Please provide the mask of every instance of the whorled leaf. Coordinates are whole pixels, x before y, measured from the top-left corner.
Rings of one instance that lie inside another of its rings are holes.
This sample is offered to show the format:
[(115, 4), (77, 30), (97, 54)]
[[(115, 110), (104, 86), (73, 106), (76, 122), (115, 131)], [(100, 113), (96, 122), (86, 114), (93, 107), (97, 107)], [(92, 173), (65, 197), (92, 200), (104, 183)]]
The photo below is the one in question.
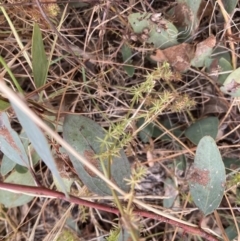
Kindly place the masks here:
[(226, 180), (225, 167), (222, 160), (221, 155), (215, 142), (213, 138), (209, 136), (204, 136), (200, 141), (197, 147), (196, 153), (194, 161), (193, 169), (189, 178), (190, 192), (196, 206), (203, 212), (205, 216), (213, 212), (219, 205), (222, 199), (224, 193), (224, 189)]
[(151, 14), (153, 13), (133, 13), (128, 16), (128, 20), (133, 29), (133, 30), (135, 34), (139, 34), (139, 38), (144, 42), (146, 42), (154, 45), (155, 48), (165, 48), (176, 45), (178, 43), (177, 41), (178, 31), (174, 25), (169, 21), (161, 17), (160, 13)]
[[(87, 117), (82, 116), (70, 115), (66, 115), (63, 126), (63, 137), (77, 152), (83, 156), (92, 164), (101, 171), (102, 171), (100, 160), (95, 157), (95, 156), (106, 152), (107, 150), (101, 147), (99, 139), (104, 139), (105, 133), (101, 126)], [(77, 159), (74, 156), (70, 155), (70, 159), (79, 177), (82, 181), (88, 188), (91, 192), (101, 195), (111, 195), (111, 192), (109, 188), (106, 183), (93, 173), (89, 168), (85, 166)], [(130, 188), (125, 184), (124, 178), (129, 178), (131, 171), (130, 165), (128, 160), (123, 150), (121, 150), (118, 157), (113, 157), (110, 161), (112, 166), (108, 167), (108, 160), (103, 160), (107, 170), (109, 169), (111, 173), (111, 180), (121, 188), (122, 190), (126, 191)]]

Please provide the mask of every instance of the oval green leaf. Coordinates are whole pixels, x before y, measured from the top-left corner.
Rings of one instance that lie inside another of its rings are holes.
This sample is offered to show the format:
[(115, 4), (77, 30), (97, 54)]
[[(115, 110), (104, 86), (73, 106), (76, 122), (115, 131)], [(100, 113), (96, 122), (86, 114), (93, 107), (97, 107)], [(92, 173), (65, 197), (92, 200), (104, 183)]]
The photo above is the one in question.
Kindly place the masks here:
[(235, 70), (227, 77), (227, 78), (224, 82), (222, 87), (220, 88), (223, 93), (231, 95), (233, 97), (240, 97), (240, 68), (239, 68)]
[(212, 213), (219, 205), (222, 199), (224, 193), (224, 189), (226, 180), (225, 167), (222, 160), (221, 155), (215, 142), (213, 138), (209, 136), (204, 136), (200, 141), (197, 147), (194, 163), (193, 169), (191, 175), (189, 179), (190, 191), (195, 204), (205, 215)]
[(130, 78), (131, 77), (134, 75), (135, 69), (133, 66), (130, 66), (132, 62), (131, 57), (132, 57), (132, 53), (131, 49), (128, 45), (124, 44), (121, 49), (122, 56), (123, 60), (126, 65), (123, 66), (124, 69)]
[(197, 121), (188, 128), (187, 128), (185, 132), (185, 136), (193, 143), (196, 145), (198, 144), (202, 137), (203, 137), (207, 135), (211, 136), (214, 140), (216, 138), (218, 131), (218, 129), (219, 121), (217, 117), (208, 117)]
[(237, 3), (240, 1), (236, 0), (222, 0), (222, 2), (226, 11), (230, 14), (234, 13), (232, 12), (236, 9)]
[[(35, 197), (33, 196), (27, 195), (20, 193), (14, 193), (9, 191), (1, 190), (0, 191), (0, 203), (4, 204), (6, 206), (4, 207), (10, 208), (24, 205), (25, 204), (32, 200)], [(8, 176), (4, 182), (8, 183), (12, 183), (24, 185), (35, 186), (34, 180), (29, 172), (22, 174), (15, 171)]]
[[(232, 71), (233, 69), (233, 68), (230, 62), (224, 58), (220, 58), (218, 62), (218, 66), (219, 65), (221, 69), (220, 72)], [(223, 84), (225, 80), (226, 80), (229, 75), (229, 73), (222, 74), (220, 73), (218, 78), (218, 82), (221, 84)]]
[(149, 29), (148, 37), (145, 41), (150, 44), (153, 43), (155, 48), (167, 48), (173, 46), (177, 44), (178, 31), (176, 27), (170, 22), (167, 20), (163, 18), (161, 18), (161, 24), (153, 22), (151, 18), (153, 14), (151, 13), (133, 13), (128, 16), (129, 23), (130, 23), (133, 29), (134, 33), (138, 34), (142, 34), (145, 29)]
[(12, 171), (16, 164), (16, 162), (14, 162), (5, 155), (4, 155), (2, 159), (1, 166), (1, 175), (4, 176), (10, 172), (11, 171)]
[[(139, 131), (139, 135), (142, 141), (145, 143), (149, 142), (149, 139), (153, 137), (157, 137), (161, 135), (162, 134), (164, 133), (153, 123), (149, 123), (149, 124), (144, 127), (144, 128)], [(144, 126), (145, 120), (144, 118), (140, 118), (137, 122), (136, 125), (138, 128), (142, 126), (143, 124)]]
[(164, 184), (165, 196), (168, 197), (163, 200), (163, 207), (166, 208), (171, 208), (176, 200), (176, 199), (178, 195), (178, 193), (176, 185), (174, 181), (170, 178), (166, 178), (166, 181), (165, 179)]
[[(101, 164), (99, 159), (95, 158), (95, 156), (105, 152), (107, 150), (101, 150), (100, 142), (99, 139), (104, 139), (105, 133), (102, 127), (95, 122), (90, 119), (86, 117), (73, 115), (66, 115), (63, 126), (63, 137), (77, 152), (83, 156), (92, 164), (102, 172)], [(69, 155), (71, 161), (79, 177), (86, 186), (87, 186), (90, 191), (99, 195), (111, 195), (111, 192), (109, 188), (106, 183), (97, 176), (72, 155)], [(110, 169), (111, 171), (111, 180), (119, 186), (123, 191), (128, 191), (129, 187), (125, 184), (124, 178), (129, 178), (131, 171), (130, 165), (128, 160), (123, 150), (121, 150), (118, 157), (113, 157)], [(104, 160), (104, 164), (108, 170), (107, 164), (108, 162)]]

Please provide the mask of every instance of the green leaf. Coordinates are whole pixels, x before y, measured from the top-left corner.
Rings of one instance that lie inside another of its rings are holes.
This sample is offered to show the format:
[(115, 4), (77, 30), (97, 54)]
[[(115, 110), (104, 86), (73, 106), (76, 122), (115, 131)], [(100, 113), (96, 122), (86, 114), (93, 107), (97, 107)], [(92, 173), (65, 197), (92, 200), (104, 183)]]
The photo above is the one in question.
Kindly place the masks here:
[(232, 172), (235, 172), (236, 169), (240, 167), (240, 159), (232, 158), (224, 157), (223, 160), (225, 167), (227, 175), (228, 174)]
[[(35, 196), (31, 196), (20, 193), (15, 193), (3, 190), (0, 190), (0, 203), (4, 204), (7, 208), (15, 207), (24, 205), (25, 204), (32, 200), (34, 197)], [(4, 182), (9, 183), (21, 184), (22, 185), (35, 186), (34, 180), (29, 172), (22, 174), (19, 173), (15, 171), (8, 176)]]
[(172, 179), (168, 178), (167, 177), (164, 183), (165, 196), (169, 197), (170, 198), (165, 198), (163, 201), (163, 207), (167, 208), (171, 208), (173, 205), (175, 201), (178, 194), (177, 187), (176, 189), (175, 183)]
[[(223, 58), (220, 58), (218, 62), (218, 66), (219, 65), (221, 69), (220, 72), (231, 71), (233, 70), (233, 68), (230, 62)], [(218, 82), (221, 84), (223, 84), (225, 80), (226, 80), (229, 75), (229, 73), (224, 73), (226, 74), (220, 74), (218, 78)]]
[[(164, 133), (153, 123), (149, 123), (149, 124), (145, 126), (142, 130), (139, 131), (139, 135), (142, 141), (145, 143), (149, 142), (149, 139), (153, 137), (157, 137), (161, 135), (162, 134)], [(142, 126), (144, 124), (145, 120), (144, 118), (140, 118), (137, 122), (136, 124), (138, 128)]]
[[(129, 46), (125, 44), (124, 44), (121, 49), (121, 51), (124, 63), (130, 65), (132, 62), (131, 58), (132, 54), (131, 48), (129, 48)], [(132, 66), (128, 66), (124, 65), (123, 67), (126, 72), (130, 78), (131, 77), (134, 75), (135, 68)]]
[(223, 84), (224, 85), (220, 88), (223, 93), (231, 95), (233, 97), (240, 97), (240, 68), (238, 68), (232, 72), (227, 78)]
[(41, 158), (37, 153), (30, 142), (26, 132), (23, 130), (22, 130), (19, 136), (22, 142), (24, 147), (27, 154), (31, 156), (31, 163), (34, 167), (41, 159)]
[[(72, 178), (62, 177), (62, 180), (65, 186), (67, 192), (70, 193), (71, 187), (73, 183), (75, 180)], [(61, 191), (59, 190), (61, 190), (61, 186), (60, 186), (55, 178), (52, 179), (54, 179), (54, 183), (56, 186), (57, 190)]]
[(232, 14), (237, 5), (238, 1), (239, 0), (222, 0), (222, 2), (224, 6), (226, 11), (230, 14)]
[[(4, 59), (3, 60), (2, 56), (0, 56), (0, 62), (3, 66), (4, 68), (8, 73), (12, 80), (12, 81), (14, 84), (19, 93), (23, 93), (23, 91), (19, 83), (16, 79), (14, 75), (9, 67), (6, 63)], [(6, 104), (0, 103), (4, 105)], [(24, 56), (24, 53), (23, 54)]]
[(28, 170), (26, 167), (25, 167), (18, 164), (16, 164), (15, 169), (18, 173), (23, 174), (29, 171)]
[(19, 107), (12, 103), (11, 103), (14, 110), (17, 116), (19, 121), (27, 135), (29, 140), (36, 151), (41, 158), (47, 166), (58, 181), (58, 182), (61, 187), (62, 191), (66, 194), (66, 192), (64, 184), (60, 176), (56, 167), (56, 165), (52, 155), (47, 141), (45, 137), (40, 129)]
[(5, 155), (4, 154), (1, 164), (1, 175), (4, 176), (10, 172), (11, 171), (12, 171), (16, 164), (16, 162), (14, 162)]
[(203, 137), (207, 135), (211, 136), (214, 140), (216, 138), (218, 131), (218, 129), (219, 121), (217, 117), (208, 117), (197, 121), (189, 127), (187, 128), (185, 132), (185, 136), (193, 143), (197, 145), (201, 139)]
[[(105, 133), (102, 127), (90, 119), (86, 117), (82, 116), (70, 115), (66, 115), (63, 125), (63, 137), (77, 152), (83, 156), (92, 164), (101, 171), (102, 171), (100, 160), (95, 157), (96, 153), (98, 155), (107, 151), (106, 149), (102, 150), (99, 139), (104, 139)], [(111, 195), (111, 192), (107, 184), (81, 163), (74, 156), (70, 155), (70, 159), (79, 177), (89, 190), (99, 195)], [(112, 160), (110, 169), (111, 171), (111, 180), (119, 186), (123, 190), (127, 192), (129, 188), (125, 183), (124, 178), (129, 178), (131, 171), (130, 165), (128, 160), (123, 150), (121, 150), (118, 157), (114, 157)], [(109, 169), (107, 165), (108, 161), (104, 160), (105, 165), (107, 170)]]
[(41, 31), (37, 23), (35, 23), (34, 26), (33, 30), (32, 43), (32, 61), (33, 71), (34, 81), (37, 88), (38, 88), (44, 85), (46, 82), (48, 70), (48, 62), (44, 47)]
[[(153, 123), (149, 123), (149, 124), (145, 126), (142, 130), (139, 131), (139, 135), (142, 141), (145, 143), (149, 142), (149, 138), (159, 138), (164, 141), (168, 141), (172, 140), (172, 137), (167, 134), (162, 135), (164, 133), (158, 126)], [(179, 137), (182, 133), (183, 132), (179, 129), (181, 128), (175, 128), (169, 120), (170, 119), (166, 119), (162, 121), (159, 122), (168, 130), (169, 130), (173, 128), (175, 129), (171, 132), (177, 137)], [(138, 128), (142, 126), (144, 124), (145, 120), (144, 118), (140, 118), (137, 122), (136, 124)]]
[(194, 163), (193, 169), (190, 178), (189, 177), (190, 192), (195, 203), (198, 208), (203, 212), (205, 216), (213, 212), (219, 205), (222, 199), (224, 192), (224, 188), (226, 180), (225, 168), (222, 160), (221, 155), (215, 142), (213, 138), (209, 136), (204, 136), (200, 141), (197, 147)]
[[(183, 155), (181, 155), (177, 157), (176, 158), (175, 164), (176, 168), (175, 172), (176, 172), (178, 176), (182, 175), (186, 170), (187, 166), (187, 162), (186, 157), (183, 153)], [(175, 150), (179, 150), (179, 151), (183, 149), (181, 145), (177, 143), (173, 143), (176, 145), (174, 145), (175, 149), (174, 147)]]
[(1, 112), (0, 115), (0, 141), (1, 145), (0, 148), (3, 153), (10, 159), (16, 163), (26, 167), (30, 166), (29, 165), (28, 158), (23, 145), (18, 135), (12, 128), (9, 121), (8, 117), (5, 112)]
[(148, 43), (153, 44), (155, 48), (167, 48), (175, 45), (178, 43), (177, 40), (178, 31), (174, 25), (170, 22), (162, 17), (159, 21), (160, 22), (161, 20), (161, 24), (152, 21), (151, 19), (155, 17), (156, 19), (158, 14), (158, 13), (154, 14), (150, 13), (133, 13), (128, 16), (128, 20), (131, 25), (135, 34), (144, 34), (144, 30), (148, 30), (148, 33), (144, 36), (148, 36), (145, 41)]
[[(235, 225), (233, 224), (229, 226), (225, 229), (225, 232), (227, 236), (229, 239), (230, 240), (236, 240), (234, 239), (238, 237), (238, 232)], [(240, 227), (240, 223), (238, 223), (239, 229)]]
[(215, 48), (212, 54), (212, 57), (215, 58), (219, 59), (222, 58), (226, 59), (229, 62), (231, 62), (231, 56), (229, 51), (227, 50), (226, 50), (225, 46), (219, 45), (219, 46)]
[(8, 102), (3, 101), (5, 100), (0, 100), (0, 111), (3, 111), (10, 107), (10, 103)]

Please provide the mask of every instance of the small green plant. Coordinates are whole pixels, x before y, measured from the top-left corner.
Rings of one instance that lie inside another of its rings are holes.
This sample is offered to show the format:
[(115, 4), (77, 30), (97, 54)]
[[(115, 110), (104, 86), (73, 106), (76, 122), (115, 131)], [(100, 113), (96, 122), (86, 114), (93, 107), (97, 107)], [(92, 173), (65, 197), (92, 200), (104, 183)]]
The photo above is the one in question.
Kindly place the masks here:
[[(117, 241), (148, 239), (154, 236), (156, 240), (181, 240), (183, 235), (173, 227), (182, 229), (187, 239), (200, 239), (216, 241), (220, 229), (224, 239), (234, 240), (240, 232), (237, 223), (240, 219), (235, 214), (239, 199), (239, 165), (237, 145), (239, 111), (235, 105), (237, 100), (230, 97), (239, 97), (239, 65), (236, 52), (237, 5), (238, 1), (217, 0), (215, 5), (213, 1), (189, 0), (176, 0), (174, 4), (161, 1), (149, 4), (145, 1), (135, 2), (120, 1), (115, 5), (107, 1), (100, 4), (84, 3), (43, 3), (39, 4), (13, 1), (1, 5), (0, 61), (2, 66), (0, 80), (0, 144), (3, 157), (1, 161), (0, 204), (0, 236), (5, 239), (70, 240), (77, 238)], [(219, 209), (223, 195), (229, 206)], [(201, 222), (207, 224), (207, 229), (194, 224)], [(66, 203), (76, 204), (74, 209), (66, 207)], [(161, 222), (156, 226), (152, 226), (152, 219)], [(13, 209), (24, 204), (24, 208)], [(39, 235), (38, 227), (41, 231), (41, 237), (33, 235)], [(46, 227), (46, 233), (42, 226), (43, 222)], [(54, 206), (54, 219), (51, 218)], [(20, 213), (28, 208), (26, 214)], [(225, 168), (228, 175), (226, 179)]]

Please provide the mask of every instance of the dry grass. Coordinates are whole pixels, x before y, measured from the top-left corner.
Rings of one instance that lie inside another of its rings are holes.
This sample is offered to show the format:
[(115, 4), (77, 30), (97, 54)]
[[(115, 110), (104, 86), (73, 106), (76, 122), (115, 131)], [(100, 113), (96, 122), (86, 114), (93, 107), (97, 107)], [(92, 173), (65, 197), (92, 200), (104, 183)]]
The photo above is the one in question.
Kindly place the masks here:
[[(53, 55), (46, 83), (41, 89), (44, 93), (42, 101), (37, 103), (41, 108), (50, 110), (43, 115), (33, 103), (32, 108), (43, 118), (49, 117), (51, 112), (56, 117), (56, 121), (61, 123), (64, 116), (68, 113), (74, 113), (88, 116), (107, 129), (114, 123), (118, 123), (132, 116), (139, 115), (139, 104), (132, 105), (130, 89), (146, 81), (147, 72), (152, 73), (156, 66), (145, 57), (154, 50), (150, 45), (132, 42), (129, 38), (131, 30), (126, 17), (133, 12), (165, 12), (175, 1), (149, 1), (145, 0), (135, 1), (92, 1), (87, 2), (83, 6), (78, 2), (58, 2), (62, 12), (56, 17), (51, 17), (46, 7), (43, 9), (64, 40), (60, 38), (42, 15), (36, 5), (25, 5), (24, 1), (19, 4), (14, 1), (5, 2), (4, 6), (24, 47), (22, 48), (4, 16), (0, 14), (0, 42), (1, 54), (21, 86), (28, 103), (34, 102), (40, 90), (35, 88), (31, 67), (26, 57), (31, 55), (31, 43), (33, 24), (37, 20), (42, 31), (47, 56)], [(155, 121), (163, 132), (171, 135), (170, 140), (163, 140), (161, 136), (155, 139), (151, 139), (150, 143), (143, 143), (136, 132), (137, 128), (133, 120), (126, 131), (134, 133), (132, 141), (124, 148), (133, 166), (142, 165), (148, 167), (150, 172), (146, 180), (140, 184), (142, 191), (136, 188), (136, 192), (146, 204), (166, 212), (190, 223), (197, 224), (202, 220), (202, 227), (206, 227), (216, 233), (221, 235), (221, 223), (224, 228), (235, 222), (239, 223), (237, 204), (236, 189), (230, 188), (225, 192), (225, 196), (218, 210), (220, 221), (216, 221), (216, 215), (211, 215), (203, 219), (200, 213), (195, 207), (188, 195), (187, 172), (189, 166), (193, 160), (195, 148), (182, 134), (178, 138), (172, 134), (174, 129), (178, 128), (182, 131), (192, 123), (192, 117), (196, 120), (208, 115), (218, 115), (222, 125), (227, 126), (220, 135), (218, 143), (222, 156), (235, 158), (239, 157), (239, 120), (238, 99), (232, 100), (216, 90), (201, 72), (192, 69), (183, 74), (178, 76), (178, 80), (170, 83), (158, 80), (154, 87), (154, 94), (151, 98), (165, 90), (172, 90), (177, 98), (186, 92), (197, 105), (188, 112), (179, 112), (172, 109), (166, 104)], [(70, 204), (64, 201), (44, 198), (36, 198), (29, 203), (17, 208), (7, 209), (2, 206), (0, 212), (0, 240), (61, 240), (97, 240), (97, 237), (106, 236), (117, 222), (115, 215)], [(200, 240), (196, 236), (192, 236), (173, 226), (150, 219), (141, 218), (138, 223), (142, 236), (148, 240)], [(224, 20), (217, 18), (217, 10), (205, 15), (201, 23), (195, 41), (199, 42), (207, 38), (211, 30), (217, 37), (217, 44), (223, 43), (226, 47), (226, 51), (230, 51), (227, 43), (228, 39), (224, 33)], [(123, 68), (121, 48), (125, 41), (129, 43), (134, 51), (133, 64), (135, 68), (135, 73), (133, 77), (129, 77)], [(166, 177), (172, 177), (178, 190), (167, 189), (168, 192), (178, 192), (179, 196), (171, 209), (163, 208), (163, 200), (166, 195)], [(43, 164), (39, 164), (36, 169), (37, 175), (42, 184), (47, 187), (51, 187), (52, 183), (51, 175)], [(72, 191), (79, 196), (85, 195), (88, 200), (96, 200), (86, 190), (82, 191), (76, 184)], [(232, 32), (237, 33), (239, 25), (238, 11), (231, 20)], [(8, 84), (13, 87), (6, 71), (3, 67), (0, 74)], [(171, 120), (172, 128), (167, 129), (162, 126), (161, 120)], [(183, 171), (175, 165), (185, 158), (187, 166)], [(234, 44), (239, 67), (239, 45), (237, 39)], [(212, 106), (204, 104), (211, 98), (221, 104)], [(112, 197), (100, 197), (102, 203), (112, 203)], [(148, 112), (146, 103), (143, 113)], [(140, 101), (151, 101), (147, 97)], [(71, 230), (72, 239), (69, 233), (65, 230)], [(218, 108), (224, 108), (222, 112)]]

